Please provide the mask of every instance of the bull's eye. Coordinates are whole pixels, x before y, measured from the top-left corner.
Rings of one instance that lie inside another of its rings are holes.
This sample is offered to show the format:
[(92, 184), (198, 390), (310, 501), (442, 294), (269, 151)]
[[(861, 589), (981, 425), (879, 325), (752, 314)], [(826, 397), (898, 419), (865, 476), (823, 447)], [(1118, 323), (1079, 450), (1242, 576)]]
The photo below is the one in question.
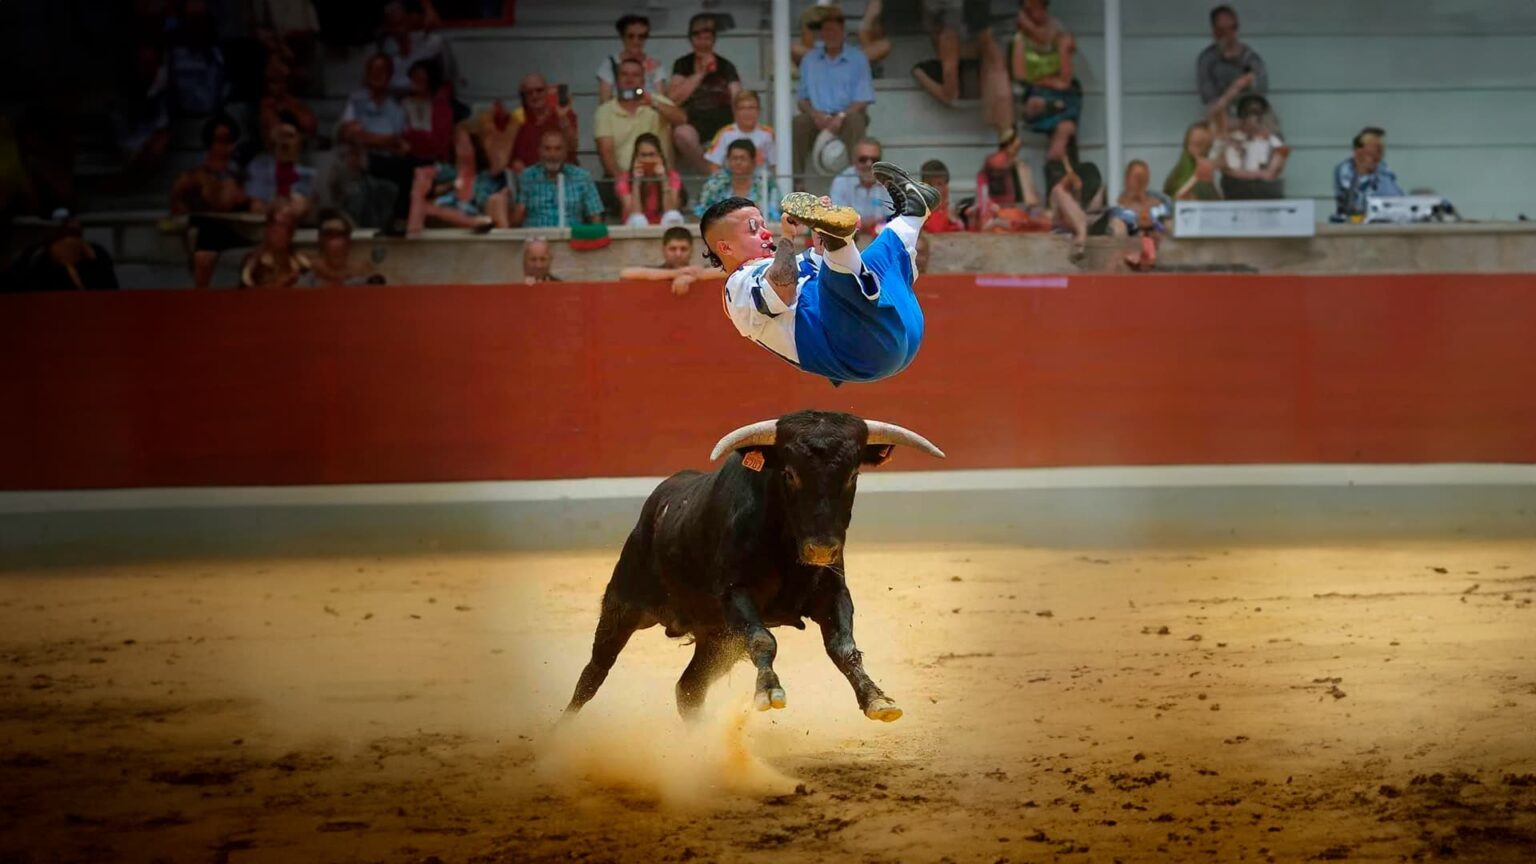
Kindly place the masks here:
[(793, 467), (785, 466), (784, 471), (784, 475), (786, 483), (791, 489), (798, 489), (801, 484), (798, 474)]

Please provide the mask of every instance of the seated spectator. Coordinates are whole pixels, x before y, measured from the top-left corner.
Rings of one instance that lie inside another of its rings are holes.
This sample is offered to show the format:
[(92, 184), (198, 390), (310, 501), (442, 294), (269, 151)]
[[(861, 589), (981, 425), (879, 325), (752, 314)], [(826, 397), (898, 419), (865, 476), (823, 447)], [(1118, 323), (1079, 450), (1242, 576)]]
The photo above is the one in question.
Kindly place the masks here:
[(1071, 259), (1077, 261), (1084, 257), (1091, 215), (1103, 210), (1104, 192), (1102, 177), (1096, 165), (1088, 162), (1079, 162), (1071, 154), (1075, 149), (1074, 141), (1068, 149), (1069, 154), (1054, 162), (1047, 162), (1044, 172), (1048, 190), (1048, 212), (1054, 231), (1072, 234)]
[(438, 80), (445, 83), (452, 93), (455, 74), (447, 42), (441, 35), (420, 29), (424, 10), (419, 2), (409, 3), (392, 0), (384, 5), (377, 51), (389, 57), (392, 62), (389, 86), (393, 96), (403, 97), (411, 91), (410, 70), (417, 62), (427, 62), (435, 66)]
[(1230, 6), (1220, 5), (1211, 10), (1210, 20), (1214, 42), (1202, 51), (1197, 60), (1196, 70), (1198, 92), (1208, 114), (1225, 112), (1227, 105), (1246, 92), (1262, 94), (1268, 91), (1267, 69), (1261, 57), (1238, 38), (1238, 21), (1236, 13)]
[(632, 226), (658, 225), (680, 225), (684, 220), (680, 211), (683, 186), (681, 176), (669, 167), (656, 136), (646, 133), (636, 139), (630, 170), (617, 177), (616, 191), (622, 202), (624, 224)]
[(1004, 137), (997, 149), (985, 159), (976, 179), (976, 196), (968, 202), (960, 202), (960, 214), (968, 230), (986, 232), (1042, 232), (1051, 230), (1051, 223), (1040, 206), (1040, 199), (1029, 165), (1018, 155), (1023, 142), (1014, 135)]
[(211, 17), (206, 0), (182, 0), (179, 10), (167, 24), (169, 45), (168, 66), (175, 102), (181, 114), (197, 116), (205, 116), (221, 110), (229, 94), (229, 81), (224, 54), (218, 44), (216, 27)]
[(352, 253), (352, 223), (343, 212), (335, 209), (320, 212), (318, 231), (319, 238), (317, 255), (311, 262), (312, 268), (307, 278), (300, 282), (307, 287), (333, 287), (372, 284), (385, 284), (385, 280), (368, 258), (355, 258)]
[(1156, 262), (1156, 243), (1172, 213), (1171, 205), (1163, 196), (1149, 190), (1150, 170), (1144, 161), (1137, 159), (1131, 161), (1126, 167), (1122, 192), (1116, 202), (1090, 230), (1093, 234), (1101, 223), (1110, 235), (1118, 237), (1137, 236), (1142, 239), (1139, 253), (1126, 256), (1124, 260), (1131, 267), (1139, 270), (1150, 269)]
[(892, 203), (884, 185), (877, 181), (873, 173), (873, 164), (881, 159), (882, 147), (879, 141), (873, 138), (866, 137), (858, 140), (852, 150), (852, 163), (831, 181), (829, 196), (835, 205), (852, 207), (860, 213), (860, 233), (874, 235), (892, 211)]
[(509, 194), (503, 175), (495, 175), (485, 170), (484, 156), (466, 127), (461, 126), (454, 134), (454, 162), (418, 168), (414, 176), (410, 212), (407, 227), (407, 236), (419, 234), (428, 218), (452, 226), (487, 231), (495, 227), (508, 227), (510, 223), (508, 200)]
[(702, 190), (696, 212), (701, 217), (714, 204), (732, 197), (745, 197), (757, 202), (765, 219), (776, 224), (780, 218), (780, 203), (782, 198), (774, 176), (757, 167), (756, 147), (749, 138), (739, 138), (727, 147), (726, 167), (708, 178)]
[(1384, 161), (1384, 130), (1377, 127), (1367, 127), (1353, 138), (1353, 156), (1341, 162), (1334, 169), (1333, 185), (1337, 208), (1332, 221), (1349, 221), (1353, 217), (1362, 217), (1366, 212), (1368, 198), (1373, 197), (1401, 196), (1406, 194), (1399, 184), (1395, 174)]
[(680, 165), (692, 173), (707, 174), (712, 168), (704, 158), (703, 143), (712, 139), (718, 131), (733, 120), (733, 100), (742, 87), (734, 64), (713, 52), (717, 36), (716, 18), (709, 14), (697, 14), (690, 20), (689, 35), (693, 51), (675, 61), (667, 96), (685, 112), (687, 122), (674, 126), (672, 131)]
[(371, 56), (365, 66), (365, 89), (356, 92), (348, 99), (339, 123), (337, 139), (345, 144), (354, 144), (366, 152), (366, 170), (372, 175), (395, 184), (398, 193), (391, 213), (394, 220), (403, 220), (408, 214), (414, 171), (419, 162), (409, 156), (410, 145), (405, 138), (407, 122), (404, 110), (390, 92), (390, 83), (393, 77), (393, 62), (387, 54), (379, 53)]
[(252, 245), (246, 237), (224, 220), (209, 217), (250, 211), (250, 201), (233, 158), (240, 130), (227, 115), (217, 114), (204, 123), (202, 134), (206, 152), (203, 162), (178, 176), (170, 191), (170, 209), (173, 214), (190, 216), (189, 225), (193, 233), (192, 269), (195, 289), (209, 288), (220, 253), (228, 249)]
[(651, 133), (662, 142), (664, 152), (670, 160), (671, 127), (687, 122), (685, 115), (665, 95), (654, 94), (642, 86), (643, 69), (639, 61), (626, 59), (620, 62), (615, 98), (600, 105), (596, 112), (594, 125), (597, 149), (606, 180), (615, 180), (630, 169), (636, 139), (642, 134)]
[(308, 258), (292, 248), (297, 219), (293, 211), (280, 200), (267, 212), (262, 243), (248, 254), (242, 263), (240, 288), (296, 288), (311, 268)]
[(442, 86), (436, 64), (426, 61), (416, 61), (409, 70), (410, 92), (400, 100), (406, 122), (403, 136), (410, 156), (418, 160), (441, 162), (451, 159), (454, 146), (454, 125), (453, 109), (447, 88)]
[(126, 164), (125, 173), (136, 177), (163, 161), (170, 144), (170, 99), (167, 66), (160, 49), (152, 43), (145, 42), (136, 46), (134, 67), (131, 74), (122, 76), (120, 92), (112, 107), (111, 114), (118, 151)]
[(1238, 109), (1238, 125), (1227, 132), (1219, 147), (1221, 154), (1221, 185), (1223, 196), (1229, 200), (1268, 200), (1284, 198), (1282, 175), (1289, 149), (1272, 129), (1267, 99), (1251, 92), (1240, 99)]
[(60, 225), (51, 238), (21, 253), (6, 274), (5, 290), (21, 292), (92, 290), (117, 290), (119, 286), (110, 254), (102, 246), (84, 240), (80, 220), (65, 210), (54, 214)]
[(1209, 126), (1204, 122), (1197, 122), (1187, 127), (1179, 160), (1167, 176), (1163, 189), (1164, 194), (1175, 200), (1220, 200), (1222, 196), (1215, 183), (1216, 167), (1210, 156), (1214, 137)]
[(758, 165), (771, 170), (775, 163), (775, 141), (773, 128), (759, 122), (761, 105), (758, 95), (754, 91), (742, 90), (733, 99), (733, 122), (721, 128), (715, 135), (705, 156), (711, 172), (719, 170), (725, 163), (727, 146), (734, 141), (744, 139), (752, 141), (756, 149)]
[(615, 26), (622, 40), (621, 51), (604, 59), (597, 68), (599, 104), (604, 104), (614, 98), (616, 89), (625, 86), (617, 83), (622, 62), (630, 59), (641, 65), (640, 82), (634, 86), (659, 94), (666, 94), (670, 78), (661, 62), (645, 54), (645, 46), (650, 34), (650, 21), (644, 15), (626, 14), (616, 21)]
[(568, 159), (573, 165), (577, 164), (578, 134), (578, 118), (572, 106), (559, 104), (557, 88), (550, 87), (541, 75), (534, 73), (524, 77), (520, 85), (521, 105), (512, 112), (512, 122), (515, 132), (510, 164), (514, 174), (519, 174), (528, 167), (539, 162), (541, 142), (545, 133), (552, 130), (561, 132), (566, 140)]
[(272, 129), (267, 140), (267, 150), (256, 157), (248, 164), (245, 190), (250, 199), (250, 209), (258, 213), (268, 210), (274, 201), (285, 200), (297, 219), (303, 219), (308, 213), (315, 198), (315, 170), (300, 163), (302, 148), (300, 134), (295, 121), (290, 115), (283, 115)]
[(947, 167), (941, 160), (928, 160), (921, 165), (921, 180), (939, 191), (940, 200), (923, 226), (924, 232), (940, 233), (966, 230), (964, 224), (955, 216), (950, 199), (950, 175)]
[(819, 131), (826, 130), (841, 139), (848, 152), (853, 152), (856, 144), (864, 136), (868, 123), (867, 106), (875, 102), (875, 97), (869, 61), (858, 48), (845, 43), (845, 22), (842, 11), (834, 6), (828, 6), (823, 14), (821, 29), (821, 45), (808, 52), (800, 62), (800, 79), (797, 91), (799, 112), (794, 119), (794, 157), (797, 169), (804, 166)]
[(690, 229), (680, 226), (668, 228), (662, 239), (664, 261), (659, 265), (651, 267), (627, 267), (620, 271), (619, 278), (629, 280), (670, 281), (672, 293), (676, 296), (686, 295), (694, 281), (722, 279), (726, 277), (724, 271), (714, 267), (700, 267), (690, 264), (693, 258), (694, 236)]
[(535, 284), (543, 282), (557, 282), (562, 280), (552, 274), (552, 248), (548, 241), (540, 238), (534, 238), (525, 242), (523, 247), (522, 266), (525, 284)]
[(1048, 0), (1023, 0), (1018, 16), (1018, 27), (1011, 44), (1010, 65), (1013, 78), (1024, 85), (1023, 120), (1030, 129), (1051, 136), (1045, 157), (1049, 163), (1066, 158), (1068, 145), (1074, 138), (1081, 113), (1082, 89), (1073, 72), (1074, 37), (1048, 11)]
[(289, 115), (291, 122), (306, 140), (314, 139), (318, 131), (318, 122), (314, 113), (304, 102), (290, 92), (290, 71), (288, 66), (275, 58), (267, 63), (264, 93), (259, 104), (259, 125), (263, 140), (268, 140), (273, 128), (279, 124), (281, 115)]
[[(1012, 97), (1006, 59), (991, 30), (988, 0), (923, 0), (923, 15), (934, 46), (936, 58), (913, 65), (911, 74), (923, 90), (942, 104), (952, 105), (964, 95), (982, 100), (983, 120), (1001, 132), (1013, 127)], [(976, 59), (962, 59), (962, 52), (974, 52)]]
[(340, 209), (349, 215), (354, 224), (372, 228), (387, 227), (391, 225), (399, 190), (395, 182), (374, 176), (367, 171), (367, 155), (360, 146), (348, 143), (337, 148), (336, 156), (323, 170), (318, 182), (318, 202), (321, 206)]
[[(882, 0), (866, 0), (858, 36), (859, 47), (873, 68), (892, 52), (892, 43), (882, 24)], [(791, 61), (797, 68), (804, 56), (821, 45), (821, 29), (832, 0), (819, 0), (816, 4), (807, 7), (801, 15), (801, 38), (791, 44)]]
[(585, 169), (568, 163), (564, 135), (558, 130), (545, 131), (541, 144), (541, 161), (529, 167), (519, 176), (516, 204), (511, 215), (511, 225), (527, 227), (563, 227), (585, 222), (598, 223), (602, 221), (604, 209), (590, 174)]

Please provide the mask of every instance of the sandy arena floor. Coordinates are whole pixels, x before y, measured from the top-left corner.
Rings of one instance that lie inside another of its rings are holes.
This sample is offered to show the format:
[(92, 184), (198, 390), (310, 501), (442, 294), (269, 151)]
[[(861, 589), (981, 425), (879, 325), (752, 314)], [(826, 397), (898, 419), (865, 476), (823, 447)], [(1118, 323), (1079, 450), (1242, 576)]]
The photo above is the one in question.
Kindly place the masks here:
[(241, 562), (0, 575), (0, 861), (371, 862), (683, 861), (842, 862), (1459, 860), (1531, 862), (1536, 844), (1536, 542), (1408, 547), (1101, 552), (1014, 549), (856, 546), (849, 560), (859, 642), (872, 675), (908, 712), (889, 726), (864, 719), (812, 629), (778, 631), (787, 710), (747, 713), (752, 677), (742, 664), (711, 693), (712, 719), (690, 732), (674, 715), (672, 687), (690, 652), (655, 629), (637, 633), (598, 697), (572, 728), (551, 728), (586, 658), (598, 602), (615, 553), (461, 558)]

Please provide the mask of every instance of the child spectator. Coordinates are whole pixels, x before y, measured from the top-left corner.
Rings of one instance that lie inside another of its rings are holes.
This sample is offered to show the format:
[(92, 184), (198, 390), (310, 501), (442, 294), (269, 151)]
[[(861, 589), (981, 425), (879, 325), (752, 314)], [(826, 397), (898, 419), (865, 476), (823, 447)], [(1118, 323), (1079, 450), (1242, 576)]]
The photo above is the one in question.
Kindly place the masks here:
[(745, 139), (752, 141), (755, 147), (757, 164), (772, 170), (775, 163), (775, 141), (773, 127), (759, 123), (761, 106), (759, 97), (754, 91), (744, 90), (737, 93), (732, 102), (733, 122), (723, 127), (715, 134), (705, 158), (709, 162), (712, 171), (717, 171), (725, 165), (727, 147), (736, 140)]
[(683, 186), (681, 176), (668, 166), (658, 138), (654, 134), (646, 133), (636, 138), (630, 169), (617, 178), (616, 190), (622, 204), (624, 224), (632, 226), (659, 225), (679, 225), (684, 221), (680, 211)]
[(1164, 194), (1175, 200), (1221, 200), (1221, 194), (1215, 183), (1215, 163), (1210, 159), (1213, 137), (1210, 127), (1204, 122), (1197, 122), (1187, 128), (1178, 162), (1167, 176), (1163, 189)]
[(779, 221), (781, 196), (774, 177), (757, 168), (757, 155), (755, 146), (749, 138), (739, 138), (727, 146), (726, 167), (709, 178), (704, 185), (696, 211), (700, 216), (716, 203), (734, 197), (748, 198), (758, 203), (760, 212), (771, 224)]
[(964, 224), (955, 216), (950, 199), (950, 175), (947, 167), (941, 160), (929, 160), (921, 166), (921, 181), (939, 190), (940, 200), (922, 227), (925, 233), (940, 233), (966, 230)]
[(1238, 125), (1227, 132), (1221, 143), (1221, 190), (1227, 200), (1261, 200), (1284, 198), (1282, 175), (1289, 149), (1273, 130), (1267, 99), (1254, 92), (1240, 98), (1238, 105)]
[(693, 260), (694, 234), (687, 228), (675, 225), (665, 232), (662, 239), (663, 261), (660, 265), (649, 267), (628, 267), (620, 271), (619, 278), (629, 280), (670, 281), (673, 295), (682, 296), (688, 293), (690, 286), (696, 281), (722, 279), (727, 275), (717, 267), (699, 267), (689, 263)]

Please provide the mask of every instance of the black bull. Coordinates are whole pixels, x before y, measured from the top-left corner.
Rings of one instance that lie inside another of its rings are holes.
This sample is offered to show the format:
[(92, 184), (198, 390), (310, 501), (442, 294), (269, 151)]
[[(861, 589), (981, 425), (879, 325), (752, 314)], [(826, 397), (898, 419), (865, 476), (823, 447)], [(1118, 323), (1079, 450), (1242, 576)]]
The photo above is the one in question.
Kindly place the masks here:
[(882, 464), (896, 444), (906, 444), (942, 458), (942, 452), (920, 436), (900, 427), (839, 413), (802, 411), (734, 431), (718, 444), (712, 458), (729, 451), (727, 462), (714, 472), (683, 471), (662, 482), (648, 498), (626, 542), (604, 594), (591, 659), (582, 672), (566, 714), (573, 715), (593, 697), (634, 631), (661, 624), (669, 637), (692, 635), (695, 653), (675, 686), (679, 712), (687, 719), (698, 714), (710, 684), (741, 659), (750, 658), (757, 670), (755, 703), (758, 710), (785, 707), (785, 692), (773, 668), (777, 643), (769, 628), (788, 625), (804, 630), (804, 617), (819, 624), (828, 656), (851, 683), (861, 710), (872, 719), (895, 721), (903, 712), (867, 675), (852, 634), (853, 604), (846, 583), (842, 552), (861, 466)]

